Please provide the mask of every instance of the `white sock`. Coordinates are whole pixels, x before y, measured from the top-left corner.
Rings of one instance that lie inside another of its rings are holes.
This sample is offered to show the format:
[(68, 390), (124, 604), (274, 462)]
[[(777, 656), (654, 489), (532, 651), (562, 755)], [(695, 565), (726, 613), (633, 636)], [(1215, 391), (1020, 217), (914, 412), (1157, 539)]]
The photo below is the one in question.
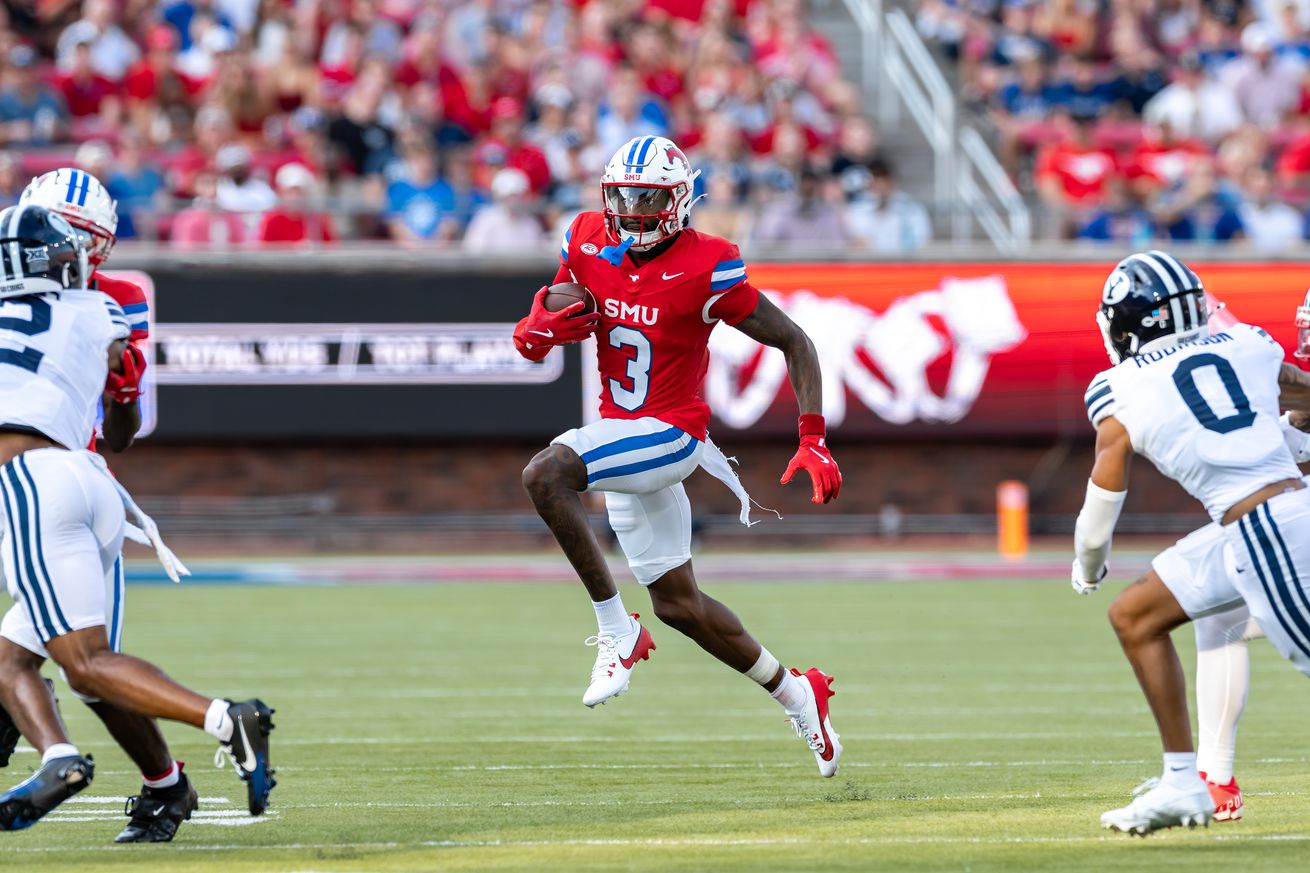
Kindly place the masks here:
[(598, 622), (599, 633), (617, 636), (628, 633), (631, 628), (631, 619), (623, 604), (620, 594), (616, 594), (608, 600), (593, 603)]
[(147, 787), (154, 789), (160, 789), (172, 787), (180, 781), (180, 775), (181, 771), (179, 766), (175, 760), (171, 763), (169, 768), (164, 775), (154, 778), (147, 777), (143, 774), (143, 784)]
[(1162, 784), (1178, 787), (1185, 787), (1200, 780), (1196, 762), (1198, 758), (1194, 752), (1164, 752), (1164, 758)]
[(42, 755), (42, 765), (43, 765), (54, 759), (81, 755), (74, 745), (67, 743), (56, 743), (48, 747)]
[(1244, 634), (1250, 615), (1244, 610), (1199, 618), (1195, 623), (1198, 652), (1197, 657), (1196, 690), (1198, 729), (1198, 767), (1209, 781), (1222, 785), (1232, 781), (1238, 728), (1247, 700), (1250, 681), (1249, 654)]
[(808, 699), (806, 681), (790, 672), (786, 671), (780, 684), (771, 694), (783, 707), (789, 713), (798, 712)]
[(228, 713), (230, 702), (222, 699), (213, 699), (206, 713), (204, 730), (224, 744), (231, 740), (234, 730), (234, 725)]

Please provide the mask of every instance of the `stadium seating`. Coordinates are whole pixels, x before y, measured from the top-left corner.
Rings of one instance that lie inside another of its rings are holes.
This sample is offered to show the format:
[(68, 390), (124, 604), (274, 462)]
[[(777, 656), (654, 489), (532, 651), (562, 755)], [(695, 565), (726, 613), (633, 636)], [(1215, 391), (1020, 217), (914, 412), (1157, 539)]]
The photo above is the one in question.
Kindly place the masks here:
[[(70, 4), (38, 4), (35, 18), (0, 23), (0, 122), (10, 175), (0, 174), (0, 202), (13, 202), (27, 177), (72, 162), (102, 176), (121, 206), (121, 239), (176, 240), (178, 247), (331, 245), (340, 240), (393, 238), (407, 245), (457, 245), (474, 213), (498, 197), (527, 199), (539, 219), (543, 242), (595, 198), (593, 183), (613, 150), (631, 135), (671, 134), (707, 169), (700, 186), (717, 194), (712, 223), (747, 232), (743, 220), (769, 202), (782, 220), (809, 202), (797, 192), (802, 174), (817, 178), (825, 208), (839, 209), (873, 191), (877, 136), (825, 38), (811, 28), (801, 0), (655, 0), (651, 2), (422, 3), (399, 0), (353, 0), (300, 4), (246, 0), (168, 0), (132, 4), (87, 0)], [(511, 175), (495, 187), (496, 175), (508, 169), (527, 174), (526, 192)]]
[(917, 15), (920, 32), (940, 49), (958, 76), (961, 100), (992, 124), (1006, 167), (1055, 219), (1043, 224), (1061, 234), (1089, 240), (1136, 244), (1149, 240), (1216, 243), (1243, 240), (1259, 251), (1281, 251), (1305, 239), (1310, 98), (1305, 76), (1310, 55), (1310, 7), (1296, 3), (1160, 2), (1087, 3), (1080, 0), (969, 2), (965, 0), (924, 0)]

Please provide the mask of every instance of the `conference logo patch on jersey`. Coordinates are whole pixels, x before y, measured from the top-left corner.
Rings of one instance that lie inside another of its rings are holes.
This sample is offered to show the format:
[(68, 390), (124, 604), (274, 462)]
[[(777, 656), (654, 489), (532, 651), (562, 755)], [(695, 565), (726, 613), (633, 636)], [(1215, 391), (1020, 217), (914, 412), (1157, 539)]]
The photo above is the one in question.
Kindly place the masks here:
[(583, 253), (589, 255), (595, 255), (599, 252), (599, 248), (593, 243), (588, 242), (583, 244), (579, 247)]

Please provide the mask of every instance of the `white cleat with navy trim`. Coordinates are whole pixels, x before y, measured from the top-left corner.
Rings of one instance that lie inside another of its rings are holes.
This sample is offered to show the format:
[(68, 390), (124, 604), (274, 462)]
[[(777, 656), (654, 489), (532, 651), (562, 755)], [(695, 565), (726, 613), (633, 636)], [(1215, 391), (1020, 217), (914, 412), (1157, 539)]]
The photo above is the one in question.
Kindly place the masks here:
[(1101, 823), (1104, 828), (1143, 837), (1157, 830), (1179, 826), (1191, 828), (1198, 826), (1208, 827), (1215, 814), (1215, 805), (1206, 783), (1197, 778), (1192, 784), (1181, 787), (1167, 785), (1154, 776), (1134, 790), (1135, 799), (1126, 807), (1105, 812), (1101, 817)]
[(584, 645), (597, 647), (597, 657), (591, 673), (590, 683), (583, 697), (583, 704), (591, 708), (602, 704), (627, 690), (633, 668), (639, 660), (647, 660), (656, 647), (650, 634), (637, 620), (640, 615), (632, 613), (629, 632), (620, 635), (600, 634), (587, 638)]
[(834, 678), (813, 667), (804, 673), (792, 668), (790, 672), (800, 679), (806, 690), (806, 700), (797, 712), (788, 711), (791, 724), (799, 737), (805, 741), (814, 754), (821, 776), (832, 777), (837, 771), (842, 750), (839, 736), (831, 726), (829, 715), (829, 700), (834, 694), (830, 687)]

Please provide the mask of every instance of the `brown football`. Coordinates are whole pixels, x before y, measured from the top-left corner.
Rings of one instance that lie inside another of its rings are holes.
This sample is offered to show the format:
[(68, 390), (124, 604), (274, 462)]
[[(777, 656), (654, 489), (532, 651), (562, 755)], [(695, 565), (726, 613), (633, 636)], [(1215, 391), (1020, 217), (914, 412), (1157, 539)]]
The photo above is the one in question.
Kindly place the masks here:
[(550, 286), (544, 302), (546, 310), (553, 312), (558, 312), (580, 301), (584, 301), (584, 306), (579, 315), (596, 311), (596, 302), (593, 296), (586, 288), (579, 284), (570, 282), (564, 282)]

